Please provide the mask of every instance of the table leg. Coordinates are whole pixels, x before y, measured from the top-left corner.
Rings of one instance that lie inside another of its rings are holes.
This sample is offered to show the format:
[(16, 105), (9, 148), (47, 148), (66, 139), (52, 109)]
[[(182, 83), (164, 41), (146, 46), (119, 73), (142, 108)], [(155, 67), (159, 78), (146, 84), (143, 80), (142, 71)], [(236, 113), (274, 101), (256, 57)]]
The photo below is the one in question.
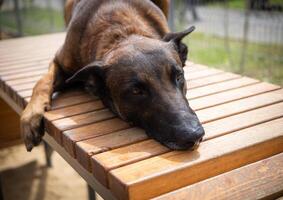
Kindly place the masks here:
[(94, 189), (89, 185), (87, 185), (88, 189), (88, 199), (91, 200), (96, 200), (96, 194)]
[(0, 175), (0, 200), (4, 200), (3, 190), (2, 186), (1, 173)]
[(47, 167), (52, 167), (52, 163), (51, 158), (53, 151), (53, 150), (44, 140), (43, 143), (44, 148), (46, 163)]

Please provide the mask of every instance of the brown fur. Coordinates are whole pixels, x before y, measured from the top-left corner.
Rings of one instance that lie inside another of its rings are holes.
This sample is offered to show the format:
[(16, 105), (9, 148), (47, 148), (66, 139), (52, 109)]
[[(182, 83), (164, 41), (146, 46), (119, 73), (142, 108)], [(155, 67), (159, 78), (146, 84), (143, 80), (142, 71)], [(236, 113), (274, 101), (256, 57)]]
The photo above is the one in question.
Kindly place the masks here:
[(42, 119), (44, 112), (50, 108), (51, 94), (64, 84), (67, 77), (67, 82), (81, 80), (99, 96), (105, 105), (122, 118), (146, 129), (147, 133), (162, 143), (173, 149), (182, 149), (189, 148), (199, 142), (204, 132), (196, 115), (190, 108), (186, 99), (186, 88), (183, 69), (187, 54), (187, 46), (181, 43), (181, 39), (193, 31), (193, 27), (178, 33), (170, 33), (166, 18), (168, 11), (168, 0), (67, 0), (65, 8), (65, 18), (68, 25), (66, 37), (64, 44), (57, 52), (54, 59), (50, 65), (49, 72), (36, 84), (30, 101), (21, 116), (21, 127), (24, 140), (28, 151), (40, 142), (43, 134)]
[[(93, 60), (101, 59), (118, 44), (120, 40), (134, 33), (140, 35), (156, 38), (161, 38), (170, 30), (167, 26), (166, 19), (160, 10), (148, 1), (132, 0), (128, 6), (120, 2), (122, 1), (98, 0), (67, 0), (65, 6), (65, 21), (68, 26), (66, 38), (64, 45), (59, 49), (50, 65), (49, 72), (41, 78), (34, 88), (31, 99), (21, 116), (21, 130), (28, 152), (41, 141), (42, 133), (42, 117), (45, 111), (50, 109), (51, 94), (57, 89), (53, 86), (59, 84), (64, 80), (58, 80), (58, 76), (63, 79), (62, 71), (67, 74), (72, 74)], [(163, 1), (155, 1), (156, 5), (163, 9), (164, 14), (168, 13), (168, 0)], [(117, 8), (122, 12), (114, 12), (111, 17), (104, 14), (108, 10), (114, 5)], [(120, 25), (115, 27), (111, 24), (116, 21)]]

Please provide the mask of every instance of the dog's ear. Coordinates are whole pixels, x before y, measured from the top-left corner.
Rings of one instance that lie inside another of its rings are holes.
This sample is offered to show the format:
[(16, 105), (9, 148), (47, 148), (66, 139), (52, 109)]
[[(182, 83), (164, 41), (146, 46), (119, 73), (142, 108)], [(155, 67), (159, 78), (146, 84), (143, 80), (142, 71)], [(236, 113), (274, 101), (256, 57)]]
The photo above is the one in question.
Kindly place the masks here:
[(80, 81), (85, 82), (92, 76), (93, 76), (104, 79), (103, 78), (104, 76), (103, 63), (98, 61), (95, 61), (87, 65), (73, 74), (71, 77), (66, 80), (67, 85), (69, 83)]
[(173, 43), (178, 53), (184, 67), (187, 57), (188, 49), (186, 45), (185, 44), (181, 42), (184, 37), (188, 35), (196, 29), (194, 28), (196, 27), (192, 26), (191, 27), (185, 30), (180, 32), (170, 33), (166, 34), (163, 38), (163, 41), (169, 42)]
[(85, 85), (86, 89), (96, 94), (104, 87), (105, 79), (105, 68), (106, 68), (102, 62), (98, 61), (95, 61), (91, 63), (79, 70), (75, 73), (69, 78), (66, 81), (67, 84), (75, 82), (83, 82)]

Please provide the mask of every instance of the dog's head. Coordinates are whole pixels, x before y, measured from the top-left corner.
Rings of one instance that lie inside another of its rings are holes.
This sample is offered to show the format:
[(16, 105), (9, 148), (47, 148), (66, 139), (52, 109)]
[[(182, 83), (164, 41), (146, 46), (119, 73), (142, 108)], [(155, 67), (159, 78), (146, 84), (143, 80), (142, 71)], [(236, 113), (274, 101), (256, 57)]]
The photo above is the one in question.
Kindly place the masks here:
[(187, 57), (187, 47), (181, 42), (182, 38), (192, 32), (194, 27), (182, 32), (168, 34), (161, 40), (152, 39), (139, 36), (131, 36), (108, 54), (103, 62), (93, 62), (76, 73), (68, 81), (79, 80), (84, 80), (90, 89), (100, 96), (102, 100), (110, 109), (121, 117), (121, 118), (145, 129), (148, 135), (159, 141), (161, 143), (172, 149), (181, 150), (192, 148), (200, 142), (204, 134), (204, 131), (195, 113), (190, 107), (186, 98), (186, 84), (183, 67)]

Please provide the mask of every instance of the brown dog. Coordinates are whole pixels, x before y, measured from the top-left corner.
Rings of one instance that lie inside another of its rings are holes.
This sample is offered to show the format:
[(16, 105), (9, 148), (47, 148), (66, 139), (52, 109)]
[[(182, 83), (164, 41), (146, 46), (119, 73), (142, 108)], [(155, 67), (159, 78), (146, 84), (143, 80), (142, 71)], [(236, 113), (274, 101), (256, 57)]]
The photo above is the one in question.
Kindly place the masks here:
[(148, 135), (154, 138), (163, 144), (173, 149), (188, 149), (199, 143), (204, 135), (204, 131), (194, 111), (190, 108), (186, 98), (186, 86), (183, 69), (187, 56), (187, 47), (180, 40), (193, 31), (193, 27), (178, 33), (170, 33), (165, 16), (168, 12), (168, 0), (102, 0), (73, 0), (66, 3), (65, 19), (68, 26), (65, 42), (59, 50), (50, 65), (49, 71), (35, 86), (31, 100), (22, 114), (21, 119), (22, 134), (28, 151), (40, 143), (44, 130), (42, 126), (42, 116), (50, 107), (51, 94), (65, 84), (71, 82), (80, 82), (85, 84), (90, 92), (97, 94), (107, 107), (121, 118), (145, 129)]

